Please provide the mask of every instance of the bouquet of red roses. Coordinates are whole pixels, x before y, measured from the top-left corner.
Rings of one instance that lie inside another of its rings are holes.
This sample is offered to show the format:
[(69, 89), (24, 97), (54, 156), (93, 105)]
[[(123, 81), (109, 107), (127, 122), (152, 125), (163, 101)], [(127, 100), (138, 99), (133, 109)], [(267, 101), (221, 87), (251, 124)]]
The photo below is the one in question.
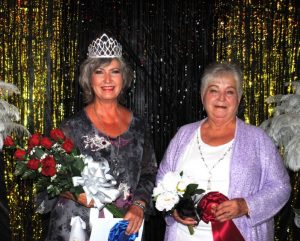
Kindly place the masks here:
[(74, 186), (72, 179), (73, 176), (80, 176), (85, 165), (84, 160), (84, 156), (80, 154), (78, 149), (74, 145), (72, 140), (65, 137), (64, 133), (58, 128), (51, 130), (50, 137), (44, 136), (38, 133), (33, 134), (28, 138), (28, 142), (24, 147), (18, 146), (11, 136), (7, 136), (4, 142), (5, 148), (14, 149), (14, 158), (16, 161), (15, 175), (20, 176), (23, 180), (30, 179), (34, 179), (36, 184), (37, 191), (47, 191), (50, 197), (53, 197), (68, 191), (76, 195), (77, 195), (83, 192), (82, 186), (78, 185)]

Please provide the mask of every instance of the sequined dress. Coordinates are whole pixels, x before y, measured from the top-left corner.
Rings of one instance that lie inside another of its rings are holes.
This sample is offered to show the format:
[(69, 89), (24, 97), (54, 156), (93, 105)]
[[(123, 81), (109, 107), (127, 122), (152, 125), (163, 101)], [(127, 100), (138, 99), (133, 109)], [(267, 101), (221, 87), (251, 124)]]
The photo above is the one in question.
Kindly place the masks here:
[[(109, 138), (94, 127), (83, 109), (69, 119), (62, 123), (61, 128), (67, 136), (71, 138), (80, 150), (82, 154), (92, 156), (94, 160), (98, 161), (107, 160), (110, 166), (110, 172), (114, 177), (119, 185), (121, 183), (129, 185), (131, 194), (125, 202), (121, 196), (117, 201), (124, 209), (134, 200), (143, 200), (151, 204), (151, 196), (154, 185), (157, 168), (155, 156), (148, 130), (143, 122), (140, 118), (133, 116), (129, 127), (126, 132), (115, 138)], [(71, 228), (70, 224), (72, 216), (80, 216), (89, 225), (89, 209), (71, 200), (60, 197), (50, 200), (44, 195), (39, 194), (37, 201), (38, 204), (44, 201), (42, 213), (46, 213), (51, 211), (50, 221), (46, 241), (68, 241)], [(87, 224), (86, 236), (89, 237), (91, 230)], [(111, 143), (106, 149), (102, 147), (106, 145), (105, 140)]]

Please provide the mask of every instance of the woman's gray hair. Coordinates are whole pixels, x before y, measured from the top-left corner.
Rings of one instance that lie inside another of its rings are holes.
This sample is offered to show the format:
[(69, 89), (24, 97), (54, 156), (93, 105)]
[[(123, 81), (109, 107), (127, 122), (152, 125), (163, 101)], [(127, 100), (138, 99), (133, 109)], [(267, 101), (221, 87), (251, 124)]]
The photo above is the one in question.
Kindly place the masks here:
[(123, 80), (123, 84), (122, 91), (119, 97), (130, 87), (133, 77), (133, 73), (132, 70), (122, 57), (120, 58), (88, 58), (81, 64), (80, 69), (79, 83), (82, 89), (83, 93), (83, 99), (85, 103), (89, 103), (93, 101), (95, 96), (94, 92), (92, 88), (91, 83), (92, 75), (96, 69), (100, 67), (104, 67), (110, 64), (114, 59), (120, 62), (120, 69), (122, 76)]
[(202, 77), (201, 81), (201, 85), (200, 94), (202, 99), (209, 84), (217, 78), (224, 75), (229, 75), (227, 74), (233, 75), (234, 79), (236, 83), (237, 95), (238, 93), (238, 98), (240, 101), (243, 93), (243, 78), (241, 69), (235, 64), (225, 62), (221, 63), (214, 63), (209, 65), (205, 70)]

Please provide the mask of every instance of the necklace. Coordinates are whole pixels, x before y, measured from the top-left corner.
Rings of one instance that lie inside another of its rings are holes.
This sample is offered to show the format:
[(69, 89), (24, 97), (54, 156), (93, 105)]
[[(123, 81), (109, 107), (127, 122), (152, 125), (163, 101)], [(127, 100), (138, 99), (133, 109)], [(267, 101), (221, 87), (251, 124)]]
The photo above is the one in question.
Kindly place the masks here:
[[(109, 143), (110, 141), (111, 146), (112, 144), (113, 143), (111, 139), (107, 134), (106, 129), (105, 131), (105, 127), (106, 126), (102, 125), (103, 131), (102, 131), (106, 138)], [(93, 112), (94, 110), (95, 115), (101, 125), (101, 119), (96, 110), (96, 106), (94, 102), (93, 108)], [(118, 137), (118, 142), (117, 147), (118, 145), (116, 156), (115, 154), (116, 158), (117, 158), (119, 154), (120, 142), (120, 134)], [(119, 129), (121, 130), (120, 124), (120, 120), (119, 123)], [(115, 161), (114, 159), (113, 161)]]
[(207, 190), (211, 190), (211, 186), (212, 172), (215, 167), (222, 161), (231, 150), (232, 148), (232, 143), (229, 147), (224, 153), (222, 157), (214, 163), (212, 167), (209, 168), (205, 160), (201, 149), (200, 140), (200, 129), (199, 132), (197, 134), (197, 142), (200, 155), (201, 159), (206, 167), (208, 171), (209, 177), (207, 183)]

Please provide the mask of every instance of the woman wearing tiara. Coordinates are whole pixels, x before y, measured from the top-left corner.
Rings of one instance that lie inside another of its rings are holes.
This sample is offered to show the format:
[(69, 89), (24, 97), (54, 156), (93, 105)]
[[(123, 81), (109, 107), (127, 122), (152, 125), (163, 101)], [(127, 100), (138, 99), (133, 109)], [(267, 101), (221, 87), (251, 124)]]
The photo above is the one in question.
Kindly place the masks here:
[[(92, 157), (96, 161), (109, 163), (108, 173), (113, 177), (118, 186), (122, 185), (124, 192), (114, 203), (126, 212), (124, 218), (128, 223), (125, 234), (130, 235), (136, 233), (140, 229), (151, 202), (151, 195), (155, 180), (157, 165), (148, 129), (144, 122), (129, 110), (120, 104), (119, 100), (130, 84), (133, 76), (131, 70), (122, 57), (122, 47), (117, 41), (104, 34), (99, 38), (93, 41), (88, 48), (88, 58), (81, 64), (79, 82), (83, 91), (86, 107), (62, 123), (61, 127), (65, 134), (73, 140), (76, 146), (80, 149), (81, 153)], [(91, 210), (95, 213), (94, 202), (87, 203), (86, 195), (82, 193), (76, 201), (71, 194), (63, 194), (58, 199), (43, 201), (43, 213), (51, 211), (50, 223), (46, 241), (69, 241), (71, 226), (71, 217), (79, 216), (87, 225), (86, 230), (86, 240), (88, 240), (91, 231), (89, 226)], [(105, 215), (102, 210), (95, 216), (100, 217)]]
[[(158, 171), (157, 182), (160, 182), (166, 173), (176, 171), (181, 172), (193, 178), (200, 188), (206, 190), (207, 194), (202, 199), (198, 205), (206, 222), (200, 221), (199, 225), (196, 220), (190, 217), (183, 217), (177, 209), (170, 216), (166, 216), (167, 225), (165, 236), (165, 241), (181, 241), (192, 240), (211, 241), (216, 240), (233, 241), (269, 241), (274, 240), (274, 227), (273, 218), (288, 200), (291, 190), (288, 173), (275, 146), (269, 137), (265, 134), (263, 130), (243, 122), (236, 115), (242, 95), (242, 75), (240, 70), (237, 66), (227, 63), (217, 63), (210, 66), (206, 69), (201, 81), (201, 98), (208, 117), (198, 122), (182, 126), (170, 143)], [(191, 236), (186, 225), (194, 225), (195, 234)], [(218, 233), (214, 228), (216, 224), (219, 228), (224, 224), (229, 225)], [(223, 202), (216, 201), (221, 197), (220, 193), (226, 196), (230, 199)], [(208, 210), (203, 209), (204, 203), (208, 204)], [(209, 219), (214, 222), (206, 223)]]

